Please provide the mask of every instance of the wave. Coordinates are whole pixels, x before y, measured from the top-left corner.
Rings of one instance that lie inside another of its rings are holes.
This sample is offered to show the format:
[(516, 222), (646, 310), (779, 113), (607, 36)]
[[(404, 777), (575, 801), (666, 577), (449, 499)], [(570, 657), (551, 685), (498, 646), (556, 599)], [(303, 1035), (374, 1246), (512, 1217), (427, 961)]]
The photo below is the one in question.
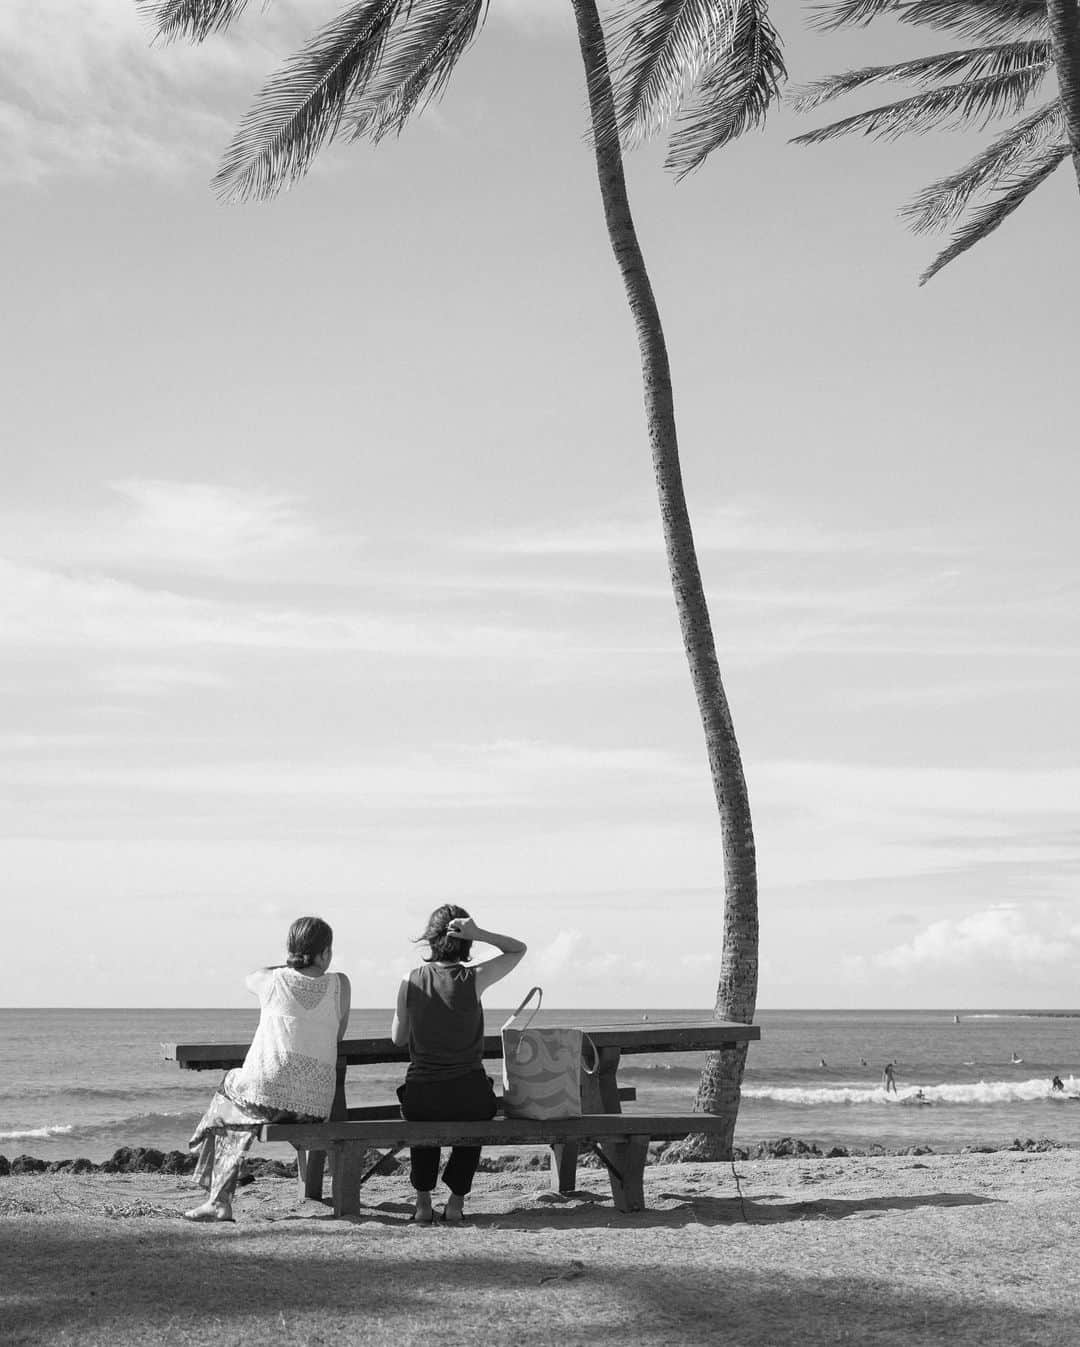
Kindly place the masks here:
[(895, 1093), (886, 1093), (882, 1087), (871, 1088), (851, 1086), (807, 1088), (795, 1087), (755, 1087), (744, 1083), (741, 1097), (765, 1104), (817, 1106), (858, 1105), (884, 1106), (983, 1105), (1030, 1102), (1042, 1100), (1065, 1103), (1080, 1102), (1080, 1081), (1071, 1076), (1063, 1081), (1064, 1092), (1054, 1091), (1050, 1083), (1042, 1077), (1025, 1081), (981, 1081), (977, 1083), (950, 1083), (906, 1087)]
[(15, 1089), (0, 1086), (0, 1099), (25, 1101), (34, 1099), (113, 1100), (124, 1100), (134, 1103), (141, 1099), (189, 1095), (209, 1097), (210, 1092), (203, 1085), (186, 1083), (178, 1086), (165, 1085), (118, 1087), (56, 1085), (37, 1084)]
[(177, 1112), (173, 1113), (146, 1113), (116, 1118), (96, 1123), (81, 1124), (75, 1123), (58, 1123), (0, 1131), (0, 1141), (31, 1139), (46, 1139), (57, 1136), (70, 1136), (74, 1139), (88, 1139), (116, 1133), (128, 1136), (136, 1136), (152, 1129), (175, 1131), (193, 1131), (201, 1115), (195, 1112)]
[(72, 1134), (75, 1129), (70, 1123), (65, 1125), (45, 1126), (41, 1127), (0, 1131), (0, 1141), (30, 1139), (46, 1139), (56, 1136)]

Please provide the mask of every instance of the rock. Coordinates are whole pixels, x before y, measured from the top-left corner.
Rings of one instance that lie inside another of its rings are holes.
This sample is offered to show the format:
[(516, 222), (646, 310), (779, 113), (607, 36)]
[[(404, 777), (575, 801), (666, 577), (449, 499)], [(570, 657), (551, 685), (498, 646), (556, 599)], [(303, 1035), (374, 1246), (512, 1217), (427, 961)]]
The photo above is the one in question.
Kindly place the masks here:
[(246, 1168), (253, 1178), (290, 1178), (296, 1176), (296, 1162), (284, 1162), (274, 1159), (256, 1157), (248, 1160)]
[(0, 1176), (7, 1176), (10, 1172), (10, 1164), (6, 1157), (0, 1154)]
[(161, 1167), (161, 1173), (166, 1174), (186, 1174), (194, 1171), (197, 1156), (191, 1153), (187, 1153), (177, 1150), (172, 1150), (165, 1155)]
[(804, 1156), (821, 1157), (822, 1153), (819, 1147), (814, 1143), (808, 1143), (796, 1138), (785, 1137), (773, 1142), (762, 1142), (757, 1145), (754, 1158), (795, 1158)]
[(115, 1151), (110, 1159), (102, 1163), (101, 1168), (103, 1172), (141, 1173), (152, 1172), (160, 1172), (165, 1159), (164, 1153), (153, 1148), (135, 1147), (122, 1147)]
[(27, 1155), (23, 1155), (15, 1158), (10, 1165), (10, 1174), (38, 1173), (47, 1171), (48, 1166), (45, 1161)]
[(849, 1158), (849, 1153), (846, 1148), (839, 1146), (833, 1146), (826, 1154), (826, 1158)]

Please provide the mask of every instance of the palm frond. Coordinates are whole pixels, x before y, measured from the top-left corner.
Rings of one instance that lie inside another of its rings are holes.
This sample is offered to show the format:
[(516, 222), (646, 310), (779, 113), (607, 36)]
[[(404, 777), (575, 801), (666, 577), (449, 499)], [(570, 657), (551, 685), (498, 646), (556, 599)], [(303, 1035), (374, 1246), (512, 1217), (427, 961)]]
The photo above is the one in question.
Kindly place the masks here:
[(1027, 198), (1070, 154), (1070, 146), (1066, 140), (1044, 149), (1014, 179), (1010, 187), (974, 213), (968, 221), (954, 236), (949, 246), (938, 255), (920, 278), (920, 285), (924, 284), (957, 257), (984, 239), (1004, 222)]
[(150, 24), (156, 36), (168, 41), (186, 38), (198, 44), (215, 32), (223, 31), (246, 7), (249, 0), (137, 0), (138, 7)]
[(778, 34), (768, 19), (764, 4), (743, 2), (731, 45), (712, 62), (679, 112), (665, 163), (680, 180), (702, 164), (709, 154), (743, 134), (748, 128), (762, 125), (786, 75)]
[(618, 128), (599, 127), (602, 136), (617, 129), (624, 144), (631, 144), (655, 134), (665, 124), (706, 68), (734, 41), (739, 15), (759, 0), (633, 0), (622, 5), (606, 26), (612, 68), (616, 71), (615, 100), (618, 111)]
[(902, 8), (907, 0), (839, 0), (839, 2), (812, 7), (810, 25), (824, 31), (833, 31), (847, 27), (862, 27), (884, 14), (893, 13)]
[(472, 41), (485, 19), (489, 0), (413, 0), (393, 30), (376, 67), (354, 93), (343, 119), (352, 140), (365, 136), (376, 142), (390, 132), (400, 133), (409, 117), (419, 112), (442, 93), (458, 61)]
[(919, 134), (935, 129), (977, 121), (981, 125), (995, 117), (1017, 113), (1046, 75), (1045, 65), (1036, 65), (1002, 74), (946, 86), (856, 114), (793, 138), (793, 144), (818, 144), (852, 132), (888, 139), (911, 133)]
[(1045, 0), (907, 0), (899, 6), (898, 16), (903, 23), (949, 32), (978, 41), (1008, 40), (1029, 33), (1045, 31), (1047, 22)]
[(799, 113), (809, 111), (827, 102), (873, 84), (893, 81), (921, 85), (947, 79), (967, 79), (1006, 75), (1036, 67), (1049, 68), (1052, 58), (1049, 40), (1038, 40), (951, 51), (885, 66), (865, 67), (810, 83), (795, 91), (792, 102)]
[(960, 215), (974, 193), (997, 183), (1008, 174), (1016, 174), (1024, 161), (1052, 134), (1059, 133), (1063, 128), (1063, 116), (1060, 101), (1055, 98), (1006, 131), (957, 172), (934, 182), (920, 192), (900, 213), (917, 234), (941, 228)]
[(221, 196), (230, 199), (267, 198), (302, 176), (321, 147), (335, 135), (350, 97), (377, 64), (391, 28), (407, 0), (363, 0), (344, 11), (321, 30), (269, 80), (235, 134), (213, 183)]

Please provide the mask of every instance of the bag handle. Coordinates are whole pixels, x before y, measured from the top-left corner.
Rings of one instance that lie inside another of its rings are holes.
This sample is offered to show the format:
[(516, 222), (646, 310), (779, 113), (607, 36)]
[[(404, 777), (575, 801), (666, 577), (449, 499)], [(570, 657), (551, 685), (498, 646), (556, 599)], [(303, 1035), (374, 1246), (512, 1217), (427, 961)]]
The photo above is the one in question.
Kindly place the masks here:
[(514, 1020), (519, 1016), (535, 995), (537, 999), (537, 1003), (522, 1028), (522, 1033), (540, 1008), (542, 1001), (543, 992), (541, 987), (533, 986), (523, 1000), (504, 1023), (501, 1029), (506, 1030), (512, 1025)]
[[(582, 1057), (581, 1068), (584, 1073), (589, 1076), (593, 1076), (597, 1074), (599, 1066), (599, 1055), (597, 1047), (591, 1038), (587, 1033), (582, 1032)], [(585, 1048), (586, 1044), (591, 1051), (593, 1059), (593, 1065), (590, 1067), (585, 1064)]]

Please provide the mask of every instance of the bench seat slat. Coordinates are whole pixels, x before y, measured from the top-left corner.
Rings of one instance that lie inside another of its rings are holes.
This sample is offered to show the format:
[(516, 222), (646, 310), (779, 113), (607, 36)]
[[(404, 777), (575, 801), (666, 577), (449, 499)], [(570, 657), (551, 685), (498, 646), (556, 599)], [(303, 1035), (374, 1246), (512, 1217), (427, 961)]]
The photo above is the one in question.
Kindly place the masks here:
[(394, 1118), (312, 1124), (266, 1124), (259, 1133), (265, 1142), (287, 1142), (306, 1150), (329, 1150), (337, 1144), (368, 1145), (375, 1149), (416, 1145), (551, 1145), (590, 1138), (640, 1136), (656, 1140), (680, 1139), (692, 1133), (712, 1133), (721, 1131), (729, 1124), (713, 1114), (659, 1115), (635, 1114), (592, 1114), (574, 1118), (551, 1120), (516, 1119), (501, 1117), (481, 1122), (409, 1122)]

